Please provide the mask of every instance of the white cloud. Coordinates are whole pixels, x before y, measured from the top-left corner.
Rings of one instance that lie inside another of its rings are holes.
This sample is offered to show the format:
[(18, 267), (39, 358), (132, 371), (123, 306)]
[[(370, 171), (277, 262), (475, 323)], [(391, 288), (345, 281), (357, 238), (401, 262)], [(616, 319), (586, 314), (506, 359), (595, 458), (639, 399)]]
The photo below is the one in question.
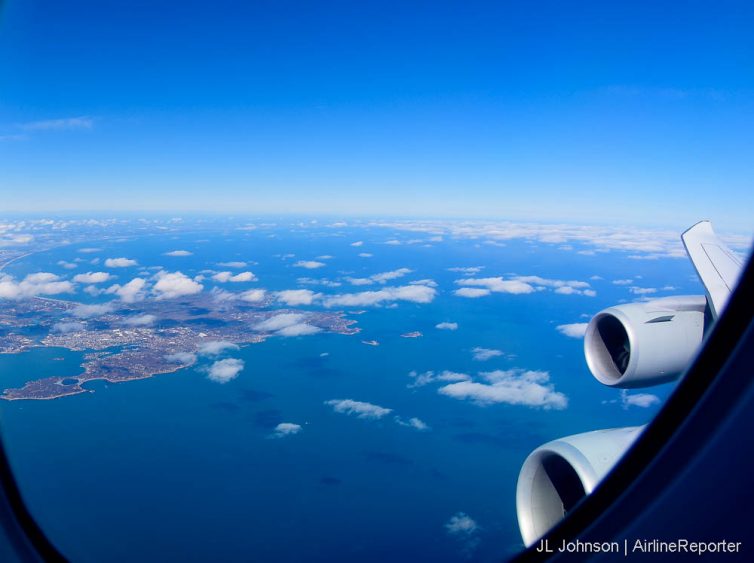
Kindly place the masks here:
[(89, 247), (84, 247), (86, 248), (81, 248), (77, 250), (77, 252), (87, 254), (88, 254), (100, 252), (103, 250), (101, 248)]
[(488, 278), (471, 278), (456, 280), (456, 284), (467, 286), (480, 286), (492, 292), (502, 293), (521, 294), (531, 293), (535, 291), (533, 286), (525, 282), (517, 280), (505, 280), (501, 277), (492, 277)]
[(263, 289), (253, 289), (242, 293), (239, 299), (249, 302), (257, 303), (263, 301), (266, 295), (266, 291)]
[(372, 253), (362, 252), (363, 253), (359, 253), (358, 256), (364, 258), (370, 258), (374, 256)]
[(487, 289), (477, 288), (464, 287), (454, 291), (454, 294), (461, 297), (472, 298), (477, 298), (485, 296), (490, 295), (491, 291)]
[(223, 384), (235, 379), (244, 368), (244, 361), (239, 359), (229, 358), (214, 362), (207, 370), (209, 380)]
[(68, 262), (64, 260), (61, 260), (56, 263), (63, 268), (68, 269), (73, 269), (77, 268), (77, 264), (76, 263)]
[(203, 287), (202, 285), (194, 281), (179, 271), (173, 272), (168, 272), (162, 271), (155, 275), (157, 280), (152, 290), (158, 300), (163, 299), (169, 299), (196, 294), (202, 291)]
[(585, 334), (588, 323), (573, 323), (569, 324), (558, 325), (556, 328), (560, 333), (566, 336), (574, 338), (583, 338)]
[(213, 280), (223, 283), (230, 282), (238, 283), (239, 282), (247, 282), (254, 281), (258, 278), (250, 271), (241, 272), (235, 275), (229, 271), (215, 273), (212, 277)]
[(325, 401), (325, 404), (331, 406), (335, 412), (344, 414), (353, 415), (358, 418), (367, 419), (379, 419), (389, 414), (393, 409), (383, 407), (366, 402), (356, 401), (349, 399), (343, 400), (333, 400)]
[(635, 282), (634, 281), (633, 279), (617, 279), (612, 281), (612, 284), (617, 285), (629, 285)]
[(301, 285), (319, 285), (327, 287), (341, 287), (342, 283), (325, 278), (297, 277), (297, 283)]
[(633, 286), (633, 287), (629, 288), (629, 290), (632, 294), (639, 295), (643, 295), (652, 294), (657, 292), (657, 288), (647, 288)]
[[(451, 236), (456, 238), (477, 239), (481, 238), (490, 239), (495, 242), (518, 239), (541, 243), (562, 245), (568, 243), (576, 252), (587, 253), (615, 251), (634, 254), (628, 257), (641, 258), (679, 258), (686, 256), (676, 230), (665, 230), (640, 229), (633, 227), (589, 226), (554, 224), (496, 222), (424, 221), (396, 221), (394, 222), (373, 222), (370, 226), (386, 227), (391, 229)], [(741, 237), (740, 243), (743, 248), (748, 248), (750, 244), (748, 237)]]
[(291, 337), (310, 335), (315, 334), (322, 330), (318, 327), (313, 326), (304, 322), (305, 315), (294, 313), (282, 313), (273, 316), (255, 325), (254, 330), (262, 332), (271, 332), (278, 336)]
[(27, 275), (22, 281), (18, 282), (11, 276), (5, 275), (0, 273), (0, 299), (21, 299), (28, 298), (40, 295), (57, 295), (63, 293), (72, 293), (74, 290), (74, 285), (69, 281), (60, 280), (60, 277), (54, 274), (45, 272), (41, 272)]
[(310, 335), (315, 334), (321, 331), (321, 328), (304, 323), (300, 323), (282, 328), (275, 333), (278, 335), (288, 337), (292, 337)]
[(546, 409), (563, 409), (567, 407), (568, 401), (567, 397), (562, 393), (555, 391), (553, 385), (549, 383), (549, 372), (516, 369), (506, 370), (499, 370), (479, 374), (489, 383), (465, 381), (450, 384), (440, 388), (439, 393), (453, 398), (470, 400), (479, 405), (483, 406), (500, 403), (538, 407)]
[(407, 421), (398, 416), (393, 419), (398, 425), (412, 428), (418, 431), (427, 431), (431, 429), (425, 422), (420, 419), (416, 417), (409, 418)]
[(4, 233), (0, 233), (0, 247), (19, 246), (27, 244), (34, 240), (34, 236), (29, 234)]
[(385, 284), (388, 281), (402, 277), (412, 272), (412, 270), (408, 268), (398, 268), (400, 269), (379, 273), (369, 277), (377, 283)]
[(435, 328), (442, 330), (447, 330), (454, 331), (458, 329), (458, 323), (454, 322), (442, 322), (435, 325)]
[(458, 512), (449, 519), (449, 520), (445, 525), (447, 532), (451, 535), (456, 536), (460, 535), (464, 536), (468, 536), (478, 531), (478, 525), (474, 520), (466, 514), (462, 512)]
[(309, 269), (315, 269), (323, 267), (327, 264), (319, 261), (309, 260), (301, 260), (294, 263), (294, 267)]
[(254, 325), (254, 329), (261, 332), (273, 332), (296, 325), (303, 321), (305, 315), (296, 313), (284, 313), (272, 316), (263, 321)]
[(91, 318), (101, 316), (109, 313), (113, 311), (113, 305), (110, 303), (106, 303), (102, 304), (97, 304), (79, 305), (70, 311), (72, 315), (79, 318)]
[(244, 268), (248, 266), (247, 262), (241, 261), (232, 261), (228, 262), (222, 262), (218, 263), (219, 266), (224, 267), (236, 269)]
[(355, 247), (359, 247), (363, 246), (364, 242), (362, 241), (358, 241), (351, 243), (350, 246)]
[(296, 290), (287, 290), (276, 292), (275, 295), (277, 300), (291, 306), (306, 305), (310, 305), (322, 295), (307, 289), (298, 289)]
[(54, 324), (51, 328), (52, 332), (58, 332), (56, 333), (66, 334), (83, 330), (87, 327), (82, 322), (69, 321), (71, 322), (59, 322)]
[[(588, 282), (573, 280), (560, 280), (544, 278), (537, 276), (514, 276), (510, 279), (506, 280), (499, 276), (486, 278), (469, 278), (456, 280), (456, 284), (466, 286), (481, 287), (491, 292), (517, 294), (526, 294), (543, 290), (547, 288), (552, 289), (557, 293), (564, 294), (576, 294), (590, 296), (596, 295), (595, 291), (591, 289)], [(469, 294), (461, 296), (472, 297), (477, 297), (482, 295)]]
[(621, 392), (621, 402), (624, 409), (634, 406), (642, 408), (647, 408), (658, 404), (661, 402), (659, 397), (653, 394), (643, 393), (636, 393), (630, 394), (624, 388)]
[(131, 326), (135, 327), (140, 326), (150, 326), (154, 324), (157, 319), (156, 315), (148, 314), (139, 315), (123, 319), (123, 324), (127, 326)]
[(146, 294), (144, 290), (146, 284), (146, 280), (139, 278), (135, 278), (123, 285), (116, 284), (108, 288), (106, 292), (109, 294), (116, 294), (125, 303), (133, 303), (144, 300)]
[(226, 351), (231, 350), (235, 351), (239, 349), (238, 345), (228, 341), (209, 341), (201, 344), (198, 349), (199, 354), (207, 356), (218, 355)]
[(195, 363), (197, 359), (196, 354), (188, 352), (176, 352), (165, 356), (166, 361), (173, 363), (177, 363), (187, 365), (191, 365)]
[(185, 250), (172, 250), (174, 251), (165, 252), (164, 254), (165, 256), (178, 257), (184, 257), (193, 255), (193, 253), (189, 251)]
[(472, 351), (474, 361), (486, 361), (492, 358), (502, 356), (503, 352), (499, 350), (495, 349), (491, 349), (480, 347), (475, 347)]
[(275, 428), (271, 437), (278, 438), (282, 438), (288, 436), (294, 435), (298, 433), (302, 430), (302, 426), (298, 424), (286, 422), (278, 424)]
[(434, 288), (422, 285), (406, 285), (408, 286), (388, 287), (375, 291), (369, 291), (329, 296), (324, 299), (324, 305), (327, 307), (342, 306), (364, 306), (379, 305), (386, 302), (405, 301), (419, 303), (430, 303), (435, 297), (437, 292)]
[(353, 285), (369, 285), (376, 283), (384, 284), (388, 281), (402, 277), (412, 272), (412, 270), (407, 268), (402, 268), (392, 271), (383, 272), (364, 278), (346, 278), (346, 280)]
[(105, 267), (115, 268), (136, 266), (138, 264), (136, 260), (123, 257), (117, 258), (107, 258), (105, 261)]
[(102, 283), (107, 281), (112, 278), (111, 274), (104, 272), (88, 272), (74, 276), (73, 281), (78, 283), (93, 284)]
[(434, 371), (428, 371), (421, 373), (412, 370), (409, 374), (413, 381), (407, 386), (410, 388), (420, 387), (430, 383), (439, 381), (444, 382), (450, 382), (467, 381), (471, 380), (471, 376), (467, 374), (446, 370), (436, 374)]

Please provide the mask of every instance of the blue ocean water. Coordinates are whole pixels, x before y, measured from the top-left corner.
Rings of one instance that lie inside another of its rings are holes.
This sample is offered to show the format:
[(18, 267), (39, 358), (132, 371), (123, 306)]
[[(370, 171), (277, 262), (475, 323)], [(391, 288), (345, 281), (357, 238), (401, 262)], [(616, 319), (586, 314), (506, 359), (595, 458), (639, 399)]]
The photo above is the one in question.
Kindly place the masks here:
[[(364, 307), (365, 313), (354, 316), (363, 332), (357, 335), (320, 334), (293, 338), (276, 337), (226, 354), (246, 364), (238, 378), (222, 385), (208, 380), (202, 364), (178, 372), (120, 384), (94, 382), (86, 387), (95, 392), (48, 401), (14, 401), (1, 404), (3, 437), (24, 496), (33, 514), (64, 554), (77, 561), (247, 561), (498, 560), (522, 548), (515, 517), (515, 485), (520, 465), (533, 448), (551, 439), (582, 431), (646, 423), (659, 407), (622, 409), (615, 390), (604, 388), (591, 377), (583, 361), (582, 341), (559, 334), (557, 324), (584, 322), (599, 309), (633, 297), (609, 280), (640, 276), (643, 286), (675, 285), (674, 294), (701, 292), (688, 262), (679, 259), (631, 260), (620, 254), (579, 255), (551, 245), (512, 240), (499, 247), (465, 239), (395, 246), (383, 244), (396, 234), (383, 229), (299, 230), (270, 228), (240, 233), (236, 230), (159, 234), (91, 242), (99, 251), (82, 255), (74, 245), (43, 252), (13, 264), (7, 272), (18, 276), (37, 271), (65, 272), (57, 262), (120, 256), (136, 259), (140, 266), (117, 271), (122, 284), (150, 265), (194, 275), (221, 262), (244, 260), (260, 280), (222, 288), (240, 290), (255, 287), (277, 290), (306, 287), (329, 294), (375, 288), (300, 286), (297, 277), (359, 277), (406, 267), (414, 271), (394, 284), (429, 278), (438, 283), (438, 296), (429, 304), (398, 302), (395, 307)], [(483, 406), (437, 394), (437, 383), (411, 389), (409, 371), (448, 370), (467, 373), (513, 368), (548, 371), (554, 388), (569, 398), (566, 410), (550, 410), (503, 404)], [(498, 294), (471, 300), (452, 295), (460, 274), (447, 268), (485, 266), (478, 277), (517, 274), (569, 280), (590, 280), (597, 296), (561, 295), (546, 291), (525, 295)], [(0, 355), (0, 377), (5, 388), (50, 375), (76, 376), (83, 354), (59, 349), (35, 349), (19, 355)], [(334, 399), (365, 401), (393, 409), (391, 415), (376, 421), (336, 413), (324, 402)], [(478, 525), (472, 534), (449, 534), (446, 523), (461, 511)], [(280, 422), (301, 424), (302, 432), (283, 438), (270, 438)], [(395, 423), (393, 416), (421, 418), (431, 429), (422, 432)], [(481, 363), (471, 356), (473, 347), (499, 349), (504, 354)], [(311, 271), (291, 266), (297, 261), (325, 256), (326, 267)], [(435, 324), (446, 321), (459, 323), (456, 331), (437, 330)], [(167, 257), (165, 251), (190, 249), (192, 257)], [(664, 399), (673, 387), (668, 385), (650, 391)], [(409, 331), (422, 331), (422, 338), (401, 338)], [(381, 343), (376, 348), (360, 342), (373, 339)], [(76, 300), (104, 301), (79, 294)]]

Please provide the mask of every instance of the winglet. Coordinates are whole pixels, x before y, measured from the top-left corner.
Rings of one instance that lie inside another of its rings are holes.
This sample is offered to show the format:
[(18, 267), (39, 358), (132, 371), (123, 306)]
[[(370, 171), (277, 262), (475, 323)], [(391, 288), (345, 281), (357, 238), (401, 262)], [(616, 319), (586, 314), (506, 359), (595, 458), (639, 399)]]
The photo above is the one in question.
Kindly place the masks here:
[(724, 308), (742, 270), (742, 261), (717, 236), (714, 232), (710, 222), (705, 220), (698, 223), (683, 233), (681, 237), (687, 253), (693, 264), (700, 279), (705, 287), (708, 301), (714, 318), (718, 317)]

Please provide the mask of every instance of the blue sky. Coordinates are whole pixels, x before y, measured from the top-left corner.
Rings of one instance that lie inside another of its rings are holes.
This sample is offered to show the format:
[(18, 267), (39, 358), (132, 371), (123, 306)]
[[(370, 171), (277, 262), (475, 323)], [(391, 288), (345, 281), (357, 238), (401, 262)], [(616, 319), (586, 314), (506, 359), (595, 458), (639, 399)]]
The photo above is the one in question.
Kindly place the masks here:
[(4, 211), (126, 210), (428, 215), (633, 223), (680, 227), (706, 216), (723, 230), (751, 230), (754, 192), (754, 7), (748, 2), (600, 2), (319, 2), (70, 1), (64, 3), (5, 1), (0, 31), (0, 188)]

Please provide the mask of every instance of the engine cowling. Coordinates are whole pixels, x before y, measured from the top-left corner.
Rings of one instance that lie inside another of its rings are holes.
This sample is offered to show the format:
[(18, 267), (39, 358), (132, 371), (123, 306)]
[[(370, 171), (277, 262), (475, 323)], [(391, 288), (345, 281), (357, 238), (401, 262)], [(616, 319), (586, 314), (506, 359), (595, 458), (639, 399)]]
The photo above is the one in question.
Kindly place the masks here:
[(695, 355), (703, 339), (706, 319), (706, 300), (704, 296), (685, 296), (658, 299), (646, 302), (631, 303), (608, 308), (595, 315), (587, 327), (584, 342), (586, 360), (591, 373), (602, 383), (609, 386), (628, 388), (654, 385), (673, 380), (683, 372)]
[(589, 432), (559, 439), (545, 444), (534, 450), (526, 459), (519, 474), (516, 493), (516, 507), (520, 531), (526, 546), (530, 546), (563, 518), (582, 498), (590, 493), (617, 462), (641, 433), (644, 427), (631, 427)]

